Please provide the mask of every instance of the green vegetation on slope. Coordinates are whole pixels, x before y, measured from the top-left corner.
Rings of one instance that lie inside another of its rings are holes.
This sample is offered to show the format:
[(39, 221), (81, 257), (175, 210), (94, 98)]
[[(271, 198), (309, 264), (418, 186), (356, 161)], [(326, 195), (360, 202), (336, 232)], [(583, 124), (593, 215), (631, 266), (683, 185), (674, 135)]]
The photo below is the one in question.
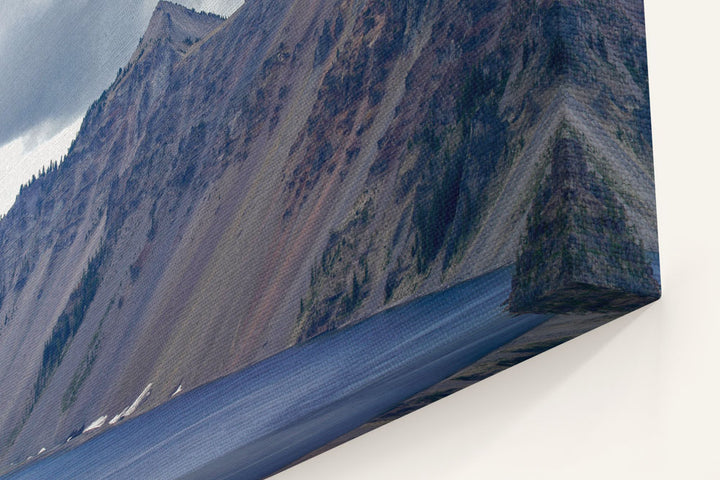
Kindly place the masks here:
[(18, 416), (18, 420), (15, 426), (10, 432), (5, 443), (6, 446), (13, 445), (32, 412), (37, 402), (62, 360), (71, 342), (83, 321), (86, 313), (95, 296), (101, 280), (101, 269), (110, 249), (103, 243), (89, 262), (76, 289), (71, 293), (68, 303), (53, 329), (51, 336), (46, 342), (43, 351), (42, 363), (33, 386), (33, 391), (24, 408), (22, 415)]
[(75, 401), (80, 390), (91, 371), (100, 350), (101, 340), (101, 329), (104, 322), (113, 305), (115, 304), (114, 298), (108, 305), (102, 318), (92, 338), (85, 357), (74, 373), (70, 383), (62, 397), (61, 407), (63, 412), (67, 410)]
[(356, 211), (352, 219), (342, 231), (332, 233), (318, 265), (314, 266), (311, 271), (310, 291), (306, 298), (302, 300), (298, 317), (299, 327), (299, 338), (309, 338), (330, 328), (337, 327), (358, 309), (369, 293), (371, 277), (368, 264), (368, 250), (363, 248), (360, 242), (349, 240), (357, 237), (357, 233), (363, 230), (373, 218), (373, 208), (370, 201)]
[(71, 294), (66, 308), (59, 317), (50, 337), (46, 342), (44, 347), (42, 362), (34, 387), (34, 395), (35, 401), (40, 396), (56, 369), (60, 364), (72, 340), (83, 322), (86, 313), (94, 298), (101, 280), (100, 270), (108, 253), (108, 247), (103, 243), (98, 251), (90, 261), (77, 287)]
[(414, 201), (414, 223), (416, 231), (414, 255), (418, 274), (426, 273), (441, 251), (445, 248), (445, 254), (442, 258), (442, 268), (447, 269), (453, 260), (462, 255), (467, 242), (482, 216), (486, 190), (493, 178), (497, 176), (500, 165), (507, 152), (508, 122), (500, 116), (498, 104), (506, 86), (508, 75), (502, 56), (498, 54), (466, 69), (468, 72), (449, 97), (455, 99), (454, 122), (446, 126), (439, 125), (435, 117), (440, 115), (430, 109), (428, 116), (429, 121), (414, 136), (413, 149), (417, 144), (420, 158), (427, 159), (424, 168), (415, 180), (418, 184)]
[(458, 158), (451, 159), (450, 155), (446, 152), (443, 164), (445, 170), (442, 174), (441, 181), (435, 186), (425, 202), (418, 205), (415, 211), (415, 222), (417, 226), (416, 240), (417, 246), (417, 268), (419, 273), (426, 272), (430, 264), (436, 257), (443, 245), (449, 228), (455, 219), (460, 193), (463, 169), (463, 162)]

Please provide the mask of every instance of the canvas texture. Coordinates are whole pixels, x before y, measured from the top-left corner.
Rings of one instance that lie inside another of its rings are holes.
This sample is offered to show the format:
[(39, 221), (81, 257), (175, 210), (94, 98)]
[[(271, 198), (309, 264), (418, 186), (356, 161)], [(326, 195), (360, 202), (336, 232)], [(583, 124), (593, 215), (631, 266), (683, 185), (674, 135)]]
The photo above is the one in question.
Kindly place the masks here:
[(643, 0), (415, 0), (399, 1), (249, 0), (227, 19), (160, 1), (130, 61), (88, 111), (67, 155), (24, 186), (11, 209), (0, 221), (0, 473), (7, 479), (46, 478), (264, 478), (660, 298), (660, 284)]

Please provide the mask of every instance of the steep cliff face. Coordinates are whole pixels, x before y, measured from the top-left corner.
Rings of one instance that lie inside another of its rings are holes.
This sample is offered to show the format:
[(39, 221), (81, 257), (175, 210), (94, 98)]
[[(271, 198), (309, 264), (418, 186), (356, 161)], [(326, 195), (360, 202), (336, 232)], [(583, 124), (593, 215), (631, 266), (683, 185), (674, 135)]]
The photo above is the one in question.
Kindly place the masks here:
[(647, 89), (640, 1), (590, 2), (582, 10), (573, 3), (545, 0), (353, 2), (333, 1), (251, 0), (226, 21), (161, 1), (130, 63), (89, 111), (65, 161), (22, 190), (10, 213), (0, 222), (0, 363), (7, 366), (0, 374), (0, 460), (7, 464), (60, 443), (101, 416), (117, 417), (152, 383), (135, 414), (166, 401), (180, 384), (187, 390), (272, 355), (294, 343), (359, 320), (381, 309), (514, 262), (529, 212), (548, 170), (545, 154), (562, 125), (572, 125), (604, 159), (605, 175), (623, 180), (609, 187), (645, 249), (656, 250)]

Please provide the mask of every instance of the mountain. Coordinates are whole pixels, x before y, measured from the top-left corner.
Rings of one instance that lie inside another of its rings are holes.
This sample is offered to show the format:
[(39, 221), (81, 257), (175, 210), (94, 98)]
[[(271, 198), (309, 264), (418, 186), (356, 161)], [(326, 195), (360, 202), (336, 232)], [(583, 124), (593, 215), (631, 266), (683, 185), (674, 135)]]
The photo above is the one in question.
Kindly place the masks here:
[[(183, 392), (261, 360), (323, 332), (349, 325), (381, 310), (524, 259), (546, 241), (533, 225), (555, 219), (558, 212), (543, 212), (540, 204), (556, 188), (563, 155), (577, 151), (588, 165), (576, 172), (582, 198), (609, 199), (609, 206), (631, 233), (621, 239), (639, 263), (628, 270), (605, 268), (616, 260), (603, 249), (585, 253), (595, 267), (587, 287), (623, 288), (612, 276), (648, 270), (637, 252), (657, 250), (647, 74), (641, 1), (633, 0), (575, 2), (567, 0), (413, 0), (397, 1), (249, 0), (227, 20), (160, 1), (130, 63), (88, 111), (66, 158), (24, 187), (0, 225), (0, 383), (0, 461), (7, 466), (98, 425), (141, 413), (168, 400), (181, 386)], [(549, 273), (519, 268), (515, 298), (532, 297), (532, 281)], [(642, 284), (642, 302), (658, 297), (658, 285), (649, 280)], [(575, 143), (562, 142), (572, 132)]]

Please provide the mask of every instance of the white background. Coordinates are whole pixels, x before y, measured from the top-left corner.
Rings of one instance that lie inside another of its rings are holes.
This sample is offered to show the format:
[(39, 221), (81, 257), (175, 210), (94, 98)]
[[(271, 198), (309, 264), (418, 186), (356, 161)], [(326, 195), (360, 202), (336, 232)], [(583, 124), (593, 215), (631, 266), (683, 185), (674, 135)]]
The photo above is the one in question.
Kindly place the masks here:
[(717, 29), (720, 6), (712, 0), (645, 0), (646, 10), (663, 296), (659, 302), (580, 337), (279, 475), (277, 480), (370, 479), (645, 479), (720, 479), (720, 256), (718, 249), (720, 190), (719, 120), (720, 53)]

